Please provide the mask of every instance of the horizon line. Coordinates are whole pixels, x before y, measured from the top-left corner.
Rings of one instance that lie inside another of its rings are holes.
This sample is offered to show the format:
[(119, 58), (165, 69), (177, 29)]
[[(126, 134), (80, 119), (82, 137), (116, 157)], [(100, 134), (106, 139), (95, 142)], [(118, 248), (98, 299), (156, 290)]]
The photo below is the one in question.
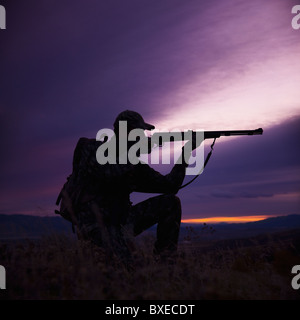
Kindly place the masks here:
[(211, 217), (203, 218), (183, 219), (182, 218), (181, 223), (190, 223), (194, 224), (205, 223), (243, 223), (260, 221), (264, 220), (268, 218), (277, 217), (277, 215), (255, 215), (251, 216), (237, 216), (233, 217), (227, 216)]

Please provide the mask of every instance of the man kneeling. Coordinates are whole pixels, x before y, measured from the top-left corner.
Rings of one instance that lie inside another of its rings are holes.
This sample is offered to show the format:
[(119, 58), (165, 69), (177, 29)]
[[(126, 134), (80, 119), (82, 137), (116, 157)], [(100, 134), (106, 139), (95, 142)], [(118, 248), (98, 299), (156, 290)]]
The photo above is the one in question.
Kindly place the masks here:
[[(127, 121), (128, 134), (133, 129), (151, 130), (155, 127), (145, 122), (141, 115), (136, 112), (126, 110), (118, 115), (114, 124), (114, 129), (116, 140), (116, 164), (107, 163), (102, 165), (97, 162), (96, 155), (97, 149), (104, 143), (95, 139), (80, 138), (74, 151), (73, 164), (73, 171), (61, 193), (62, 200), (60, 214), (69, 211), (72, 222), (77, 225), (78, 238), (88, 239), (122, 258), (127, 259), (130, 255), (124, 231), (132, 230), (132, 235), (136, 236), (157, 223), (157, 234), (153, 252), (160, 256), (171, 256), (176, 253), (181, 219), (181, 204), (179, 199), (176, 195), (184, 179), (187, 165), (184, 160), (174, 165), (169, 174), (163, 175), (144, 163), (131, 164), (130, 162), (118, 161), (120, 157), (118, 153), (120, 141), (119, 136), (119, 121)], [(130, 202), (130, 194), (133, 192), (156, 193), (161, 194), (134, 205)], [(127, 149), (133, 144), (128, 142)], [(65, 192), (68, 188), (68, 183), (70, 192)], [(148, 151), (151, 152), (151, 145)], [(183, 160), (183, 156), (179, 159)]]

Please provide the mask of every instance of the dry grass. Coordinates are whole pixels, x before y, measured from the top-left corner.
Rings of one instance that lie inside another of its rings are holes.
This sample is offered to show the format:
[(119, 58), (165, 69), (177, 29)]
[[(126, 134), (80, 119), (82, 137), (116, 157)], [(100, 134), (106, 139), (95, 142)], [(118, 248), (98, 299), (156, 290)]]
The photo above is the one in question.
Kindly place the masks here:
[(300, 264), (300, 257), (298, 249), (294, 247), (292, 243), (282, 243), (272, 240), (268, 243), (262, 245), (254, 242), (252, 246), (235, 245), (235, 246), (201, 246), (181, 244), (179, 248), (179, 256), (175, 265), (170, 265), (156, 261), (152, 254), (152, 245), (154, 240), (150, 235), (140, 239), (133, 257), (134, 269), (129, 271), (112, 258), (108, 259), (101, 249), (66, 237), (57, 235), (45, 238), (40, 240), (5, 243), (0, 244), (0, 264), (5, 266), (7, 274), (7, 290), (1, 290), (1, 298), (8, 299), (123, 299), (129, 300), (144, 299), (170, 300), (176, 299), (300, 299), (300, 294), (291, 287), (291, 269), (293, 265)]

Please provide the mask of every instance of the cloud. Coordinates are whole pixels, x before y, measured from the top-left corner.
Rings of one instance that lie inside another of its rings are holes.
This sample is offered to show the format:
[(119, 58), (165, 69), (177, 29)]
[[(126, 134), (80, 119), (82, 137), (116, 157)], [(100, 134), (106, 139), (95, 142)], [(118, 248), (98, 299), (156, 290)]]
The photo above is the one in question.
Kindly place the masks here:
[[(0, 126), (1, 130), (0, 147), (2, 151), (0, 189), (3, 203), (12, 210), (18, 204), (21, 208), (25, 197), (27, 209), (42, 202), (51, 203), (56, 196), (55, 188), (62, 183), (70, 171), (72, 151), (80, 136), (94, 137), (100, 128), (111, 127), (116, 115), (124, 109), (131, 108), (141, 112), (146, 119), (159, 127), (172, 128), (177, 127), (197, 129), (203, 127), (208, 130), (241, 128), (252, 129), (257, 125), (266, 129), (262, 137), (245, 137), (234, 140), (224, 138), (217, 142), (214, 153), (203, 175), (187, 189), (180, 192), (184, 206), (194, 213), (199, 209), (199, 194), (216, 199), (213, 210), (227, 210), (221, 200), (241, 199), (245, 200), (268, 199), (267, 195), (294, 191), (297, 187), (299, 162), (299, 120), (290, 118), (299, 113), (299, 52), (298, 34), (291, 29), (290, 21), (291, 15), (288, 2), (280, 1), (216, 1), (172, 0), (156, 1), (122, 0), (106, 1), (90, 0), (88, 5), (82, 0), (65, 0), (55, 7), (40, 1), (4, 3), (9, 15), (9, 26), (1, 36), (0, 68), (1, 74)], [(212, 210), (209, 203), (201, 199), (206, 211)]]
[(254, 198), (267, 197), (271, 197), (274, 195), (271, 193), (260, 193), (262, 192), (254, 193), (245, 191), (243, 192), (230, 191), (232, 192), (222, 191), (215, 191), (211, 193), (212, 198), (213, 197), (220, 198), (226, 198), (230, 199), (239, 198)]
[(279, 214), (285, 212), (300, 213), (300, 151), (297, 147), (300, 136), (300, 118), (296, 117), (284, 122), (265, 131), (262, 136), (252, 137), (243, 137), (235, 139), (221, 138), (223, 142), (217, 141), (213, 154), (203, 174), (188, 187), (180, 192), (185, 212), (191, 216), (195, 215), (220, 214)]

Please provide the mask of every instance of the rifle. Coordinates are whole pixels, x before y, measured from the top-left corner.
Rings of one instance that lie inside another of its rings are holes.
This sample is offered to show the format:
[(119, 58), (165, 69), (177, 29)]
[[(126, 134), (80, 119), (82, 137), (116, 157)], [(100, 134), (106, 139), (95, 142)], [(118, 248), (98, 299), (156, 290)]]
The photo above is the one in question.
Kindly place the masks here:
[[(232, 136), (251, 135), (249, 136), (256, 135), (263, 135), (263, 128), (259, 128), (254, 130), (233, 130), (225, 131), (227, 130), (217, 131), (204, 131), (202, 136), (203, 140), (208, 139), (214, 139), (214, 140), (211, 146), (211, 149), (206, 158), (203, 167), (202, 171), (187, 183), (181, 186), (180, 189), (184, 188), (191, 183), (201, 174), (208, 162), (212, 154), (213, 149), (216, 139), (222, 136)], [(188, 140), (192, 138), (192, 140), (196, 141), (196, 137), (197, 131), (190, 130), (186, 132), (155, 132), (151, 137), (153, 146), (156, 143), (160, 148), (164, 142), (183, 141)]]
[[(195, 138), (196, 136), (197, 131), (188, 130), (190, 131), (182, 132), (156, 132), (152, 134), (151, 139), (153, 139), (153, 141), (157, 142), (160, 147), (162, 146), (164, 142), (183, 141), (187, 140), (187, 137), (191, 137)], [(204, 133), (203, 139), (216, 139), (221, 137), (222, 136), (230, 136), (253, 135), (263, 135), (263, 131), (262, 127), (257, 129), (253, 130), (233, 130), (225, 131), (227, 130), (217, 131), (206, 131), (202, 132)]]
[(262, 135), (263, 133), (263, 129), (261, 128), (257, 128), (259, 129), (251, 130), (240, 130), (222, 131), (204, 131), (204, 139), (214, 138), (218, 138), (222, 136), (229, 136), (248, 135)]

